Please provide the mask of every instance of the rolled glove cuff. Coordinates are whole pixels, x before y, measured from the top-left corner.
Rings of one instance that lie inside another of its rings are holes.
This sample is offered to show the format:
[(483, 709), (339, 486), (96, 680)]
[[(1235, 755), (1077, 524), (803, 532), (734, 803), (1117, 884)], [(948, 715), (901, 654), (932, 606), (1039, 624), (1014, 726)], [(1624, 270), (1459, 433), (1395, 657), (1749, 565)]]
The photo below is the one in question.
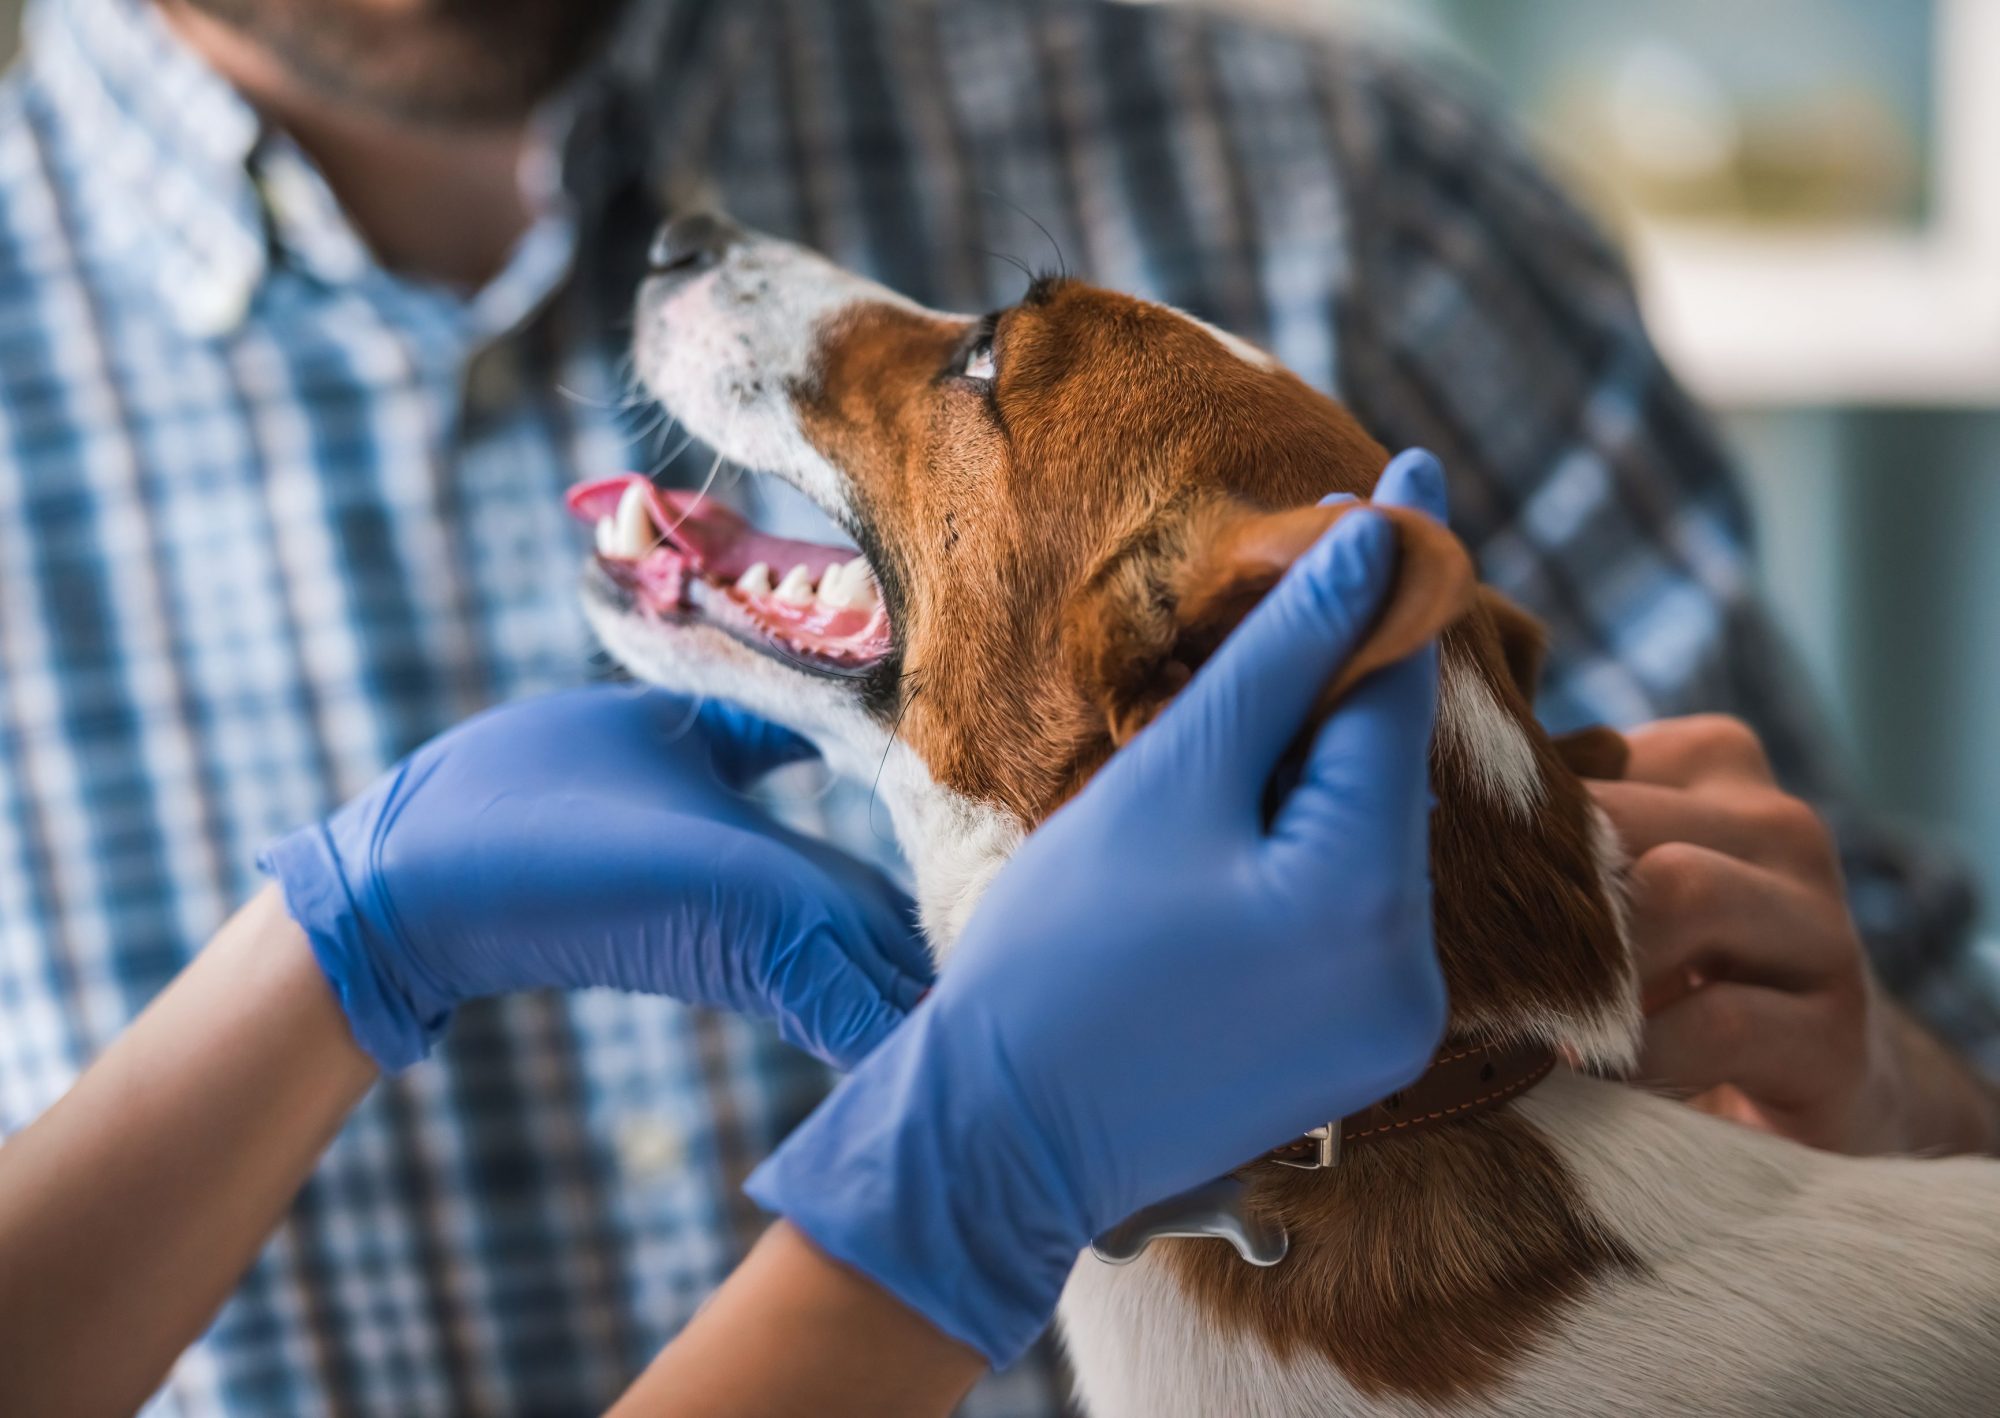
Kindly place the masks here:
[(317, 824), (296, 831), (264, 849), (256, 865), (279, 884), (288, 914), (304, 930), (316, 960), (338, 997), (355, 1039), (385, 1072), (395, 1073), (424, 1058), (450, 1021), (449, 1006), (421, 1012), (411, 1006), (406, 992), (386, 977), (363, 935), (360, 911), (325, 826)]
[(1042, 1137), (1006, 1095), (1004, 1066), (989, 1064), (973, 1072), (959, 1048), (931, 1048), (936, 1011), (926, 1004), (834, 1091), (747, 1181), (746, 1192), (763, 1208), (786, 1218), (829, 1256), (872, 1279), (947, 1335), (979, 1351), (997, 1370), (1015, 1362), (1046, 1327), (1089, 1231)]

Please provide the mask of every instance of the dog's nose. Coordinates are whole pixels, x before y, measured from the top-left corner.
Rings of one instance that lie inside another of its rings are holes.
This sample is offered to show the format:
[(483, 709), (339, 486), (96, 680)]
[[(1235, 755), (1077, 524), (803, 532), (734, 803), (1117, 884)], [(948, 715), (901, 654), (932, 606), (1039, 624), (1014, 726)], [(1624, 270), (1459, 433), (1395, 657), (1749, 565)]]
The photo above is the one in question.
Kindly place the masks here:
[(727, 218), (708, 212), (696, 212), (668, 220), (656, 233), (649, 251), (649, 271), (653, 276), (688, 277), (713, 268), (730, 248), (742, 241), (745, 233)]

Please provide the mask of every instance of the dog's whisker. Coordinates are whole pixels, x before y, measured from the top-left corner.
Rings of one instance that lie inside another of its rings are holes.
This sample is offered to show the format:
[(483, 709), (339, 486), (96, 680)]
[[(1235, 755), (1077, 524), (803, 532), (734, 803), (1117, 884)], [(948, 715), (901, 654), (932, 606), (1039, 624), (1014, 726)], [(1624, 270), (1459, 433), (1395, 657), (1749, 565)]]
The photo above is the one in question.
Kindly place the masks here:
[(649, 476), (656, 477), (672, 467), (694, 442), (694, 437), (690, 432), (670, 451), (655, 459)]
[(689, 710), (684, 720), (662, 737), (661, 744), (664, 748), (678, 743), (689, 734), (700, 717), (707, 700), (707, 695), (695, 695), (689, 699)]
[(810, 807), (824, 801), (839, 784), (839, 776), (827, 768), (820, 784), (809, 792), (791, 793), (777, 793), (755, 789), (738, 789), (726, 783), (722, 785), (724, 790), (745, 801), (771, 807)]
[(1036, 228), (1051, 247), (1056, 257), (1058, 272), (1062, 279), (1067, 280), (1069, 275), (1066, 259), (1060, 244), (1047, 226), (1024, 207), (994, 189), (982, 187), (981, 193), (1002, 203), (1014, 211)]
[(565, 384), (558, 382), (553, 387), (558, 395), (575, 404), (600, 410), (615, 411), (621, 407), (618, 403), (597, 398), (573, 389)]
[(634, 425), (631, 435), (635, 441), (643, 440), (665, 424), (670, 415), (662, 408), (649, 412)]
[(1034, 277), (1034, 272), (1026, 262), (1011, 254), (988, 248), (981, 248), (981, 254), (1004, 263), (1019, 271), (1026, 280), (1032, 284)]
[(725, 460), (722, 454), (718, 453), (707, 476), (700, 487), (679, 517), (664, 535), (670, 538), (697, 512), (713, 488), (717, 477)]
[[(889, 832), (884, 834), (876, 821), (876, 808), (879, 800), (881, 780), (889, 757), (900, 735), (901, 724), (911, 705), (922, 691), (923, 685), (920, 678), (917, 684), (902, 700), (871, 785), (867, 816), (869, 830), (879, 841), (892, 846), (896, 845), (893, 821)], [(907, 681), (910, 672), (905, 672), (903, 679)]]

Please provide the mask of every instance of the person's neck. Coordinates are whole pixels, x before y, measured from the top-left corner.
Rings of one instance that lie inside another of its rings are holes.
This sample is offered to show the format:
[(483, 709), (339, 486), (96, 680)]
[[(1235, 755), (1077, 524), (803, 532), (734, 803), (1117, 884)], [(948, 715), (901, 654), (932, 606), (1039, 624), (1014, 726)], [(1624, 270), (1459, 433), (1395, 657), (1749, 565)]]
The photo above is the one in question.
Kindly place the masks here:
[(528, 139), (527, 123), (464, 129), (404, 123), (341, 104), (300, 81), (272, 55), (221, 21), (171, 0), (162, 0), (161, 10), (180, 36), (270, 123), (288, 133), (315, 162), (356, 229), (385, 268), (471, 290), (496, 276), (534, 216), (518, 176)]

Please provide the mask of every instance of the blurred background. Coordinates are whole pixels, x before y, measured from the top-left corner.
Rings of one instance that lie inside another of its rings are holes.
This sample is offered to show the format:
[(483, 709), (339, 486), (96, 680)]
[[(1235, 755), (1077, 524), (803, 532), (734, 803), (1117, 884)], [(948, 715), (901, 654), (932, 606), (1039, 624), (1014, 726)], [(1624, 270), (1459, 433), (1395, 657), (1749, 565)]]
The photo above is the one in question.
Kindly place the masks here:
[[(1526, 123), (1548, 157), (1632, 253), (1654, 332), (1683, 379), (1715, 410), (1737, 451), (1757, 509), (1769, 592), (1830, 709), (1866, 799), (1953, 842), (1982, 875), (1989, 938), (2000, 931), (2000, 748), (1987, 735), (2000, 721), (2000, 163), (2000, 0), (1336, 0), (1150, 0), (1248, 11), (1288, 24), (1368, 29), (1394, 42), (1435, 48), (1472, 70)], [(0, 0), (0, 54), (10, 53), (17, 0)]]
[(1392, 41), (1440, 50), (1478, 75), (1527, 126), (1556, 170), (1618, 235), (1637, 268), (1649, 321), (1671, 364), (1723, 422), (1756, 505), (1768, 591), (1832, 712), (1864, 798), (1953, 842), (1981, 874), (1988, 941), (2000, 933), (2000, 747), (1989, 736), (2000, 720), (2000, 163), (2000, 4), (1993, 0), (1325, 0), (1204, 0), (1300, 25), (1369, 29)]

